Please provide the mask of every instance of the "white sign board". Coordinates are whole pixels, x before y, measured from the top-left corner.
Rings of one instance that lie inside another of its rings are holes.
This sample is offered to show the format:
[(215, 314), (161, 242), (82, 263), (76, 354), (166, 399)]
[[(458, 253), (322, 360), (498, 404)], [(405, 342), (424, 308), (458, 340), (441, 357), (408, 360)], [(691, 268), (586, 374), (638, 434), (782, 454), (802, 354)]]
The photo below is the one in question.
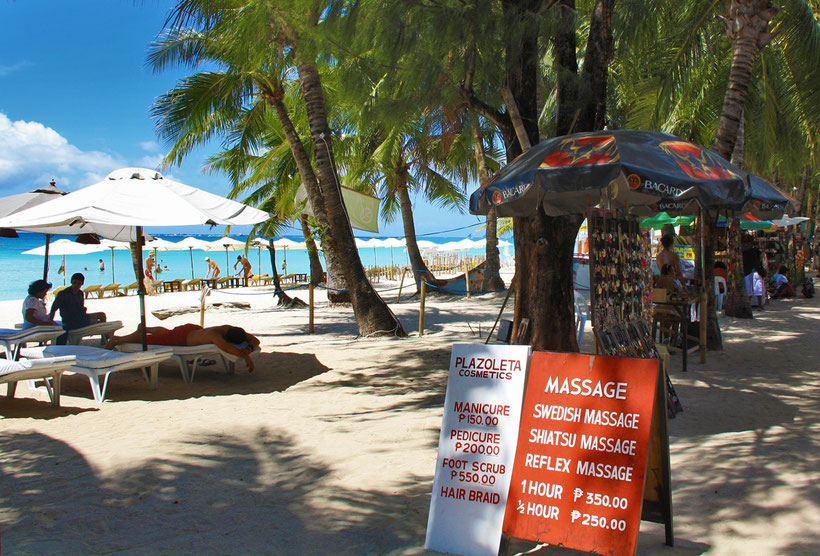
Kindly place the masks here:
[(530, 346), (455, 344), (452, 351), (449, 374), (425, 547), (436, 551), (467, 555), (496, 555), (498, 550), (516, 447), (526, 373), (530, 355)]

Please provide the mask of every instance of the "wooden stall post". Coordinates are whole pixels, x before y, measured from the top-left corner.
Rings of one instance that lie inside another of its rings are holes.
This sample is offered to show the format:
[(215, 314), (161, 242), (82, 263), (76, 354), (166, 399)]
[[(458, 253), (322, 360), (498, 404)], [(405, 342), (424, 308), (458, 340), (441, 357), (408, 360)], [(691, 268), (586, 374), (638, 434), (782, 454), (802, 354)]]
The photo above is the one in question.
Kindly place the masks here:
[(426, 282), (422, 280), (421, 285), (420, 307), (419, 322), (419, 336), (423, 336), (425, 315), (426, 289)]
[(469, 271), (470, 265), (468, 260), (465, 264), (465, 280), (466, 294), (468, 298), (471, 296), (470, 285), (470, 273)]

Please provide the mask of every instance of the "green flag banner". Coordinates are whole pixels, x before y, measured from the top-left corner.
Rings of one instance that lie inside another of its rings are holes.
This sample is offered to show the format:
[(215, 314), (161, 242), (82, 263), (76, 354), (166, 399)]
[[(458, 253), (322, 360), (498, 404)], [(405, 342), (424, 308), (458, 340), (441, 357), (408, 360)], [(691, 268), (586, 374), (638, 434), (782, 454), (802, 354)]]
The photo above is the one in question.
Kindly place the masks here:
[[(351, 225), (355, 229), (372, 232), (378, 232), (378, 211), (380, 202), (379, 198), (364, 194), (348, 188), (341, 187), (342, 195)], [(296, 204), (308, 198), (304, 186), (300, 186), (295, 197)], [(312, 210), (309, 203), (306, 203), (303, 212), (312, 216)]]

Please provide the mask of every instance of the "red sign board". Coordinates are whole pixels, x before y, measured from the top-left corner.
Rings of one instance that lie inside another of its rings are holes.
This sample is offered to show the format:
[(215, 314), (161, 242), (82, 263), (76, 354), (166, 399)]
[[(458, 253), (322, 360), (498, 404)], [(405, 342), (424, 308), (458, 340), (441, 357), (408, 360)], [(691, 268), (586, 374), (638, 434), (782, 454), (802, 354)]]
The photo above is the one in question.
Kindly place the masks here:
[(633, 554), (641, 515), (642, 498), (658, 372), (658, 360), (638, 359), (568, 353), (534, 352), (532, 358), (522, 413), (516, 454), (503, 529), (507, 535), (602, 554)]

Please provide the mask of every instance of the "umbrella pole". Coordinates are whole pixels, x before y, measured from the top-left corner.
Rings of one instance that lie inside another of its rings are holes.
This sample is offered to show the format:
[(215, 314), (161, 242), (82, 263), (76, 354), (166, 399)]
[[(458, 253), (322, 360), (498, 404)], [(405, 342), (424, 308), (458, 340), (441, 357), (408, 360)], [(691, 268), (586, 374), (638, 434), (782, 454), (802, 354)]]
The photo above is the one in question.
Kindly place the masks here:
[(136, 226), (136, 250), (137, 254), (136, 261), (136, 269), (137, 275), (139, 303), (140, 307), (141, 337), (143, 351), (147, 351), (146, 315), (145, 312), (145, 293), (144, 272), (142, 256), (143, 235), (142, 226)]
[(62, 258), (62, 265), (64, 281), (64, 287), (66, 284), (66, 277), (67, 271), (65, 261), (65, 255), (63, 255)]
[(50, 238), (50, 234), (46, 234), (45, 253), (44, 267), (43, 276), (43, 280), (48, 281), (49, 257)]
[(225, 248), (226, 254), (226, 272), (228, 276), (232, 274), (230, 272), (229, 257), (228, 251), (228, 247), (226, 244)]
[(111, 247), (111, 261), (112, 281), (112, 285), (115, 281), (115, 277), (114, 260), (114, 249), (115, 248)]
[(189, 247), (190, 260), (191, 264), (192, 280), (195, 278), (194, 273), (194, 265), (192, 251), (193, 247)]

